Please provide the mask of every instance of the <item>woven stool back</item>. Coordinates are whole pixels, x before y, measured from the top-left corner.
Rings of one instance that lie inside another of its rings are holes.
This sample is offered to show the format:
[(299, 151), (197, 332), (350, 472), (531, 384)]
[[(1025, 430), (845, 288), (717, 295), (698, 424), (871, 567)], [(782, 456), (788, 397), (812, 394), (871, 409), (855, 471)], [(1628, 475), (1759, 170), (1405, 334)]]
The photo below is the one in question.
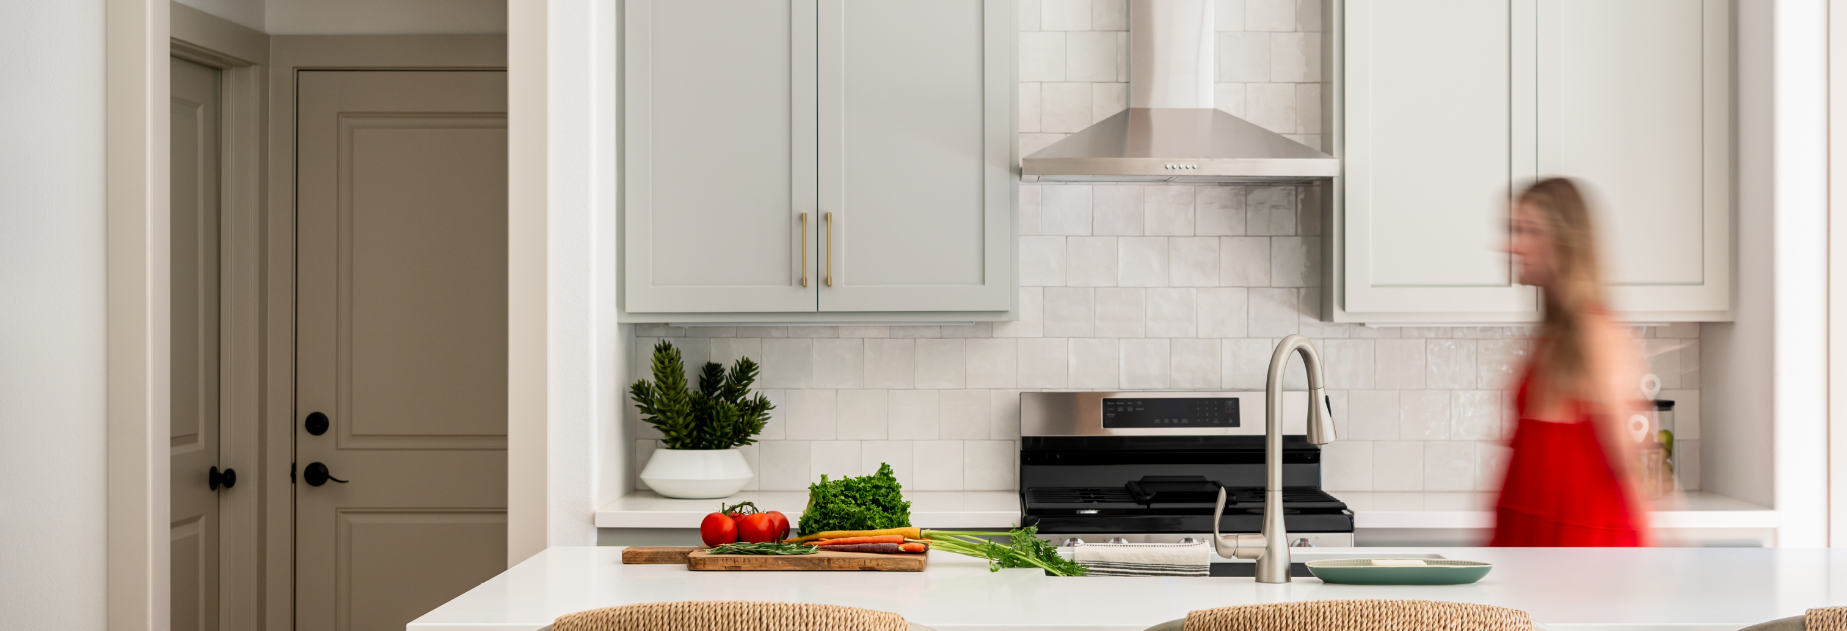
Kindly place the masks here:
[(744, 601), (683, 601), (638, 604), (598, 609), (561, 616), (554, 622), (553, 631), (905, 631), (909, 628), (903, 617), (894, 613), (834, 605)]
[(1828, 608), (1815, 608), (1807, 610), (1804, 617), (1804, 631), (1847, 631), (1847, 607), (1830, 607)]
[(1183, 631), (1530, 631), (1533, 627), (1530, 616), (1522, 611), (1486, 605), (1418, 600), (1323, 600), (1228, 607), (1188, 612)]

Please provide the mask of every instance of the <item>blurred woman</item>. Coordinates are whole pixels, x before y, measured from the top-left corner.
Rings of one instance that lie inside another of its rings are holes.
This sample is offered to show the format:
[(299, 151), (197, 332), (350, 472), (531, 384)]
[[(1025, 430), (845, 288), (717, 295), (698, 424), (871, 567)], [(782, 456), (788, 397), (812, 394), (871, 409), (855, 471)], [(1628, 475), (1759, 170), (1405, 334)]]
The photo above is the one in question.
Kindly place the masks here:
[(1521, 282), (1541, 289), (1544, 316), (1513, 399), (1518, 418), (1507, 473), (1496, 508), (1497, 521), (1491, 545), (1522, 547), (1567, 546), (1648, 546), (1645, 506), (1638, 482), (1640, 464), (1635, 443), (1626, 436), (1626, 422), (1638, 408), (1639, 357), (1630, 337), (1604, 310), (1604, 292), (1590, 212), (1579, 188), (1569, 179), (1555, 178), (1537, 181), (1520, 194), (1512, 208), (1510, 252), (1518, 258)]

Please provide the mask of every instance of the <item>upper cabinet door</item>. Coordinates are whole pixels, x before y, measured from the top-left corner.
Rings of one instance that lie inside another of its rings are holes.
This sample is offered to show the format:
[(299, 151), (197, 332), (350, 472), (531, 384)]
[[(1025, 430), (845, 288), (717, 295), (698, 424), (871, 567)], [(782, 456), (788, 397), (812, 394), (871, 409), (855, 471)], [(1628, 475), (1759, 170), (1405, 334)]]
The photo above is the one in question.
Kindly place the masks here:
[(1663, 320), (1727, 319), (1730, 311), (1731, 252), (1730, 247), (1729, 8), (1727, 0), (1544, 0), (1540, 5), (1540, 170), (1576, 178), (1588, 186), (1598, 225), (1613, 308), (1632, 319)]
[(1534, 0), (1351, 0), (1345, 4), (1344, 207), (1343, 306), (1353, 320), (1369, 321), (1446, 319), (1479, 322), (1536, 320), (1538, 295), (1532, 287), (1517, 285), (1511, 259), (1503, 250), (1507, 240), (1507, 212), (1511, 183), (1536, 176), (1534, 69), (1536, 25)]
[(821, 312), (1006, 311), (1012, 302), (1013, 98), (1013, 4), (1006, 0), (820, 0), (818, 21), (819, 169)]
[(820, 244), (813, 239), (820, 220), (815, 214), (815, 0), (626, 0), (624, 18), (624, 235), (625, 310), (632, 313), (814, 312), (820, 280), (812, 275)]

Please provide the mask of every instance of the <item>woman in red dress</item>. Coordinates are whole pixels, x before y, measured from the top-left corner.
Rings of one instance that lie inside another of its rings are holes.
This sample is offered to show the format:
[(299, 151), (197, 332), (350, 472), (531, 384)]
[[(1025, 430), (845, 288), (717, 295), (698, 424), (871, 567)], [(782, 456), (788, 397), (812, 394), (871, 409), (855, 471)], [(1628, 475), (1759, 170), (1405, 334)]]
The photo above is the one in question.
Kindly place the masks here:
[(1579, 189), (1569, 179), (1555, 178), (1536, 182), (1521, 194), (1512, 208), (1509, 252), (1517, 257), (1521, 281), (1542, 291), (1544, 316), (1513, 398), (1518, 419), (1506, 476), (1496, 508), (1497, 521), (1491, 545), (1519, 547), (1648, 546), (1646, 515), (1638, 484), (1639, 457), (1623, 426), (1638, 407), (1638, 359), (1632, 340), (1602, 309), (1603, 287), (1589, 209)]

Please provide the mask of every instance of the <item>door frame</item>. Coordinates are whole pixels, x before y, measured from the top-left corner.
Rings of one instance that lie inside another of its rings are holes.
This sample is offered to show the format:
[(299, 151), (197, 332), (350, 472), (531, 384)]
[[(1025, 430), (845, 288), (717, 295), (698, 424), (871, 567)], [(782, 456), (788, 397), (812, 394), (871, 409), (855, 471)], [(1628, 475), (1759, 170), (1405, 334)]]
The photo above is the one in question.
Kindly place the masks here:
[(244, 486), (220, 494), (219, 617), (221, 629), (261, 629), (263, 549), (261, 500), (274, 471), (262, 458), (260, 416), (263, 405), (263, 302), (262, 249), (265, 88), (269, 48), (268, 35), (174, 2), (170, 4), (170, 55), (220, 70), (220, 336), (220, 467), (244, 471)]
[(263, 436), (261, 448), (273, 474), (264, 483), (264, 629), (292, 629), (294, 622), (294, 528), (295, 364), (296, 194), (295, 145), (297, 73), (306, 70), (507, 70), (507, 38), (503, 35), (405, 35), (299, 36), (269, 36), (267, 220), (263, 237), (266, 248), (265, 303)]

